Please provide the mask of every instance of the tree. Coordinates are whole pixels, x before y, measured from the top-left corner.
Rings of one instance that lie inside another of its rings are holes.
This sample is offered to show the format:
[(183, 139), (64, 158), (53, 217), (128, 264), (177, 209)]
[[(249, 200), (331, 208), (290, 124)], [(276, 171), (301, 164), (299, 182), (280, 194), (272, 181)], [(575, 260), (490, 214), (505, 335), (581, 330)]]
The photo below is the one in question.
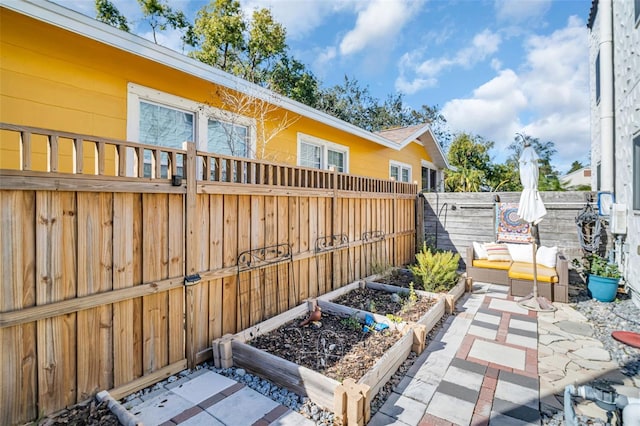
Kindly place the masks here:
[(491, 172), (492, 167), (489, 152), (494, 145), (493, 141), (486, 141), (479, 136), (474, 136), (464, 133), (457, 136), (452, 142), (448, 152), (448, 160), (453, 169), (445, 171), (445, 187), (447, 191), (454, 192), (476, 192), (485, 189), (491, 189), (491, 183), (488, 178)]
[[(524, 140), (528, 141), (532, 146), (539, 157), (539, 174), (538, 189), (541, 191), (561, 191), (562, 189), (559, 179), (559, 172), (551, 165), (551, 159), (556, 152), (555, 145), (552, 141), (540, 142), (539, 138), (534, 138), (530, 136), (517, 134), (508, 148), (512, 153), (507, 162), (515, 170), (519, 170), (519, 159), (524, 147)], [(518, 191), (522, 190), (522, 186), (518, 178), (517, 184), (513, 190)]]
[[(249, 153), (252, 158), (284, 161), (289, 159), (277, 158), (277, 154), (268, 154), (267, 146), (278, 135), (299, 120), (299, 117), (277, 107), (273, 99), (264, 99), (225, 88), (219, 88), (214, 95), (219, 98), (222, 108), (219, 112), (221, 120), (225, 123), (223, 130), (233, 132), (234, 125), (244, 125), (238, 121), (239, 117), (252, 117), (255, 121), (256, 147)], [(233, 144), (235, 138), (233, 134), (228, 134), (227, 138), (229, 151), (234, 155), (240, 155)]]
[(249, 27), (246, 54), (246, 60), (241, 62), (243, 68), (240, 74), (244, 79), (256, 83), (266, 81), (268, 76), (273, 69), (275, 62), (285, 54), (287, 48), (286, 41), (286, 32), (283, 26), (274, 20), (269, 9), (264, 8), (254, 11), (252, 17)]
[(439, 110), (437, 106), (431, 106), (423, 105), (420, 110), (414, 110), (404, 104), (404, 99), (401, 93), (389, 94), (383, 102), (371, 95), (368, 86), (362, 87), (356, 79), (345, 75), (343, 83), (320, 91), (316, 108), (345, 121), (362, 128), (373, 132), (391, 128), (430, 123), (431, 127), (440, 143), (444, 146), (450, 139), (450, 135), (446, 129), (446, 120)]
[(574, 161), (571, 165), (571, 166), (568, 172), (566, 173), (571, 173), (585, 167), (580, 161)]
[(318, 102), (319, 94), (319, 83), (315, 76), (300, 62), (293, 58), (284, 55), (275, 65), (267, 80), (267, 84), (270, 89), (285, 96), (315, 108)]
[(96, 19), (100, 21), (124, 31), (130, 32), (130, 28), (128, 24), (127, 20), (112, 3), (108, 0), (95, 0)]
[(191, 23), (187, 19), (185, 15), (182, 11), (175, 11), (168, 5), (161, 0), (138, 0), (144, 16), (151, 28), (154, 42), (157, 44), (157, 31), (164, 31), (170, 27), (174, 29), (180, 29), (184, 31), (182, 38), (184, 44), (193, 44), (193, 31)]

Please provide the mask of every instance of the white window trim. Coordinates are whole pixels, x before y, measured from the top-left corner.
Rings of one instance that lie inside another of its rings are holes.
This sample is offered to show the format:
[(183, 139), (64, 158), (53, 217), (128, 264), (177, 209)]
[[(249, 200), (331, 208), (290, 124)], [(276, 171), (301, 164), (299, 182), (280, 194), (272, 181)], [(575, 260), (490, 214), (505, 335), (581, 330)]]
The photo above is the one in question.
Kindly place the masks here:
[[(256, 144), (256, 120), (252, 118), (233, 113), (233, 112), (220, 109), (154, 89), (133, 83), (128, 83), (127, 114), (127, 141), (139, 142), (140, 101), (147, 101), (173, 108), (193, 113), (195, 117), (195, 137), (196, 149), (200, 151), (207, 151), (207, 127), (209, 118), (225, 122), (249, 127), (249, 158), (255, 158)], [(127, 174), (133, 174), (133, 155), (128, 155)]]
[(343, 173), (349, 173), (349, 147), (306, 134), (298, 132), (297, 135), (297, 165), (301, 167), (301, 144), (304, 143), (322, 147), (321, 169), (328, 170), (328, 150), (340, 152), (344, 154), (344, 169)]
[[(409, 173), (409, 178), (407, 182), (405, 183), (411, 183), (412, 181), (412, 167), (410, 164), (399, 162), (394, 160), (390, 160), (389, 163), (389, 176), (391, 179), (391, 167), (394, 166), (399, 167), (401, 170), (403, 168), (408, 169)], [(403, 182), (402, 180), (398, 180), (398, 182)], [(399, 174), (400, 177), (402, 175), (400, 174)]]

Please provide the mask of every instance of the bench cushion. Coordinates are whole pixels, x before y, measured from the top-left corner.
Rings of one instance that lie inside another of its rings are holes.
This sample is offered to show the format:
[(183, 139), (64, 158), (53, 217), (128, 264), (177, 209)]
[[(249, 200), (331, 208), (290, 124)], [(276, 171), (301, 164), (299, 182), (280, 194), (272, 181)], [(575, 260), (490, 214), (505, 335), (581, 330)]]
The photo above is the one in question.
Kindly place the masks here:
[(472, 263), (474, 267), (492, 269), (503, 270), (507, 270), (510, 268), (512, 261), (491, 261), (483, 259), (474, 259)]
[[(526, 280), (533, 281), (533, 264), (522, 262), (513, 262), (509, 270), (508, 276), (512, 279)], [(539, 282), (555, 283), (559, 283), (559, 278), (555, 268), (551, 268), (538, 264), (537, 267), (537, 278)], [(475, 267), (475, 260), (474, 265)]]

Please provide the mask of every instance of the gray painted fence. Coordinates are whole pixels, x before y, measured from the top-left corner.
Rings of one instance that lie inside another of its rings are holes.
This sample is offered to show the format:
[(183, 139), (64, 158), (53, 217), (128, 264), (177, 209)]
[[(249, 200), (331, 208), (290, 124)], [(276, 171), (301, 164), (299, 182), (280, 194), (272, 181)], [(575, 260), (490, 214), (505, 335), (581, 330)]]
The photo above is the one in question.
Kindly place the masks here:
[[(495, 196), (499, 196), (501, 202), (519, 202), (520, 192), (503, 192), (495, 193), (481, 192), (479, 193), (424, 193), (424, 238), (427, 243), (441, 249), (457, 251), (466, 263), (466, 249), (473, 241), (488, 242), (495, 240)], [(541, 195), (548, 212), (544, 219), (539, 225), (540, 243), (546, 246), (557, 246), (570, 260), (582, 257), (575, 218), (586, 203), (587, 192), (574, 192), (543, 192)]]

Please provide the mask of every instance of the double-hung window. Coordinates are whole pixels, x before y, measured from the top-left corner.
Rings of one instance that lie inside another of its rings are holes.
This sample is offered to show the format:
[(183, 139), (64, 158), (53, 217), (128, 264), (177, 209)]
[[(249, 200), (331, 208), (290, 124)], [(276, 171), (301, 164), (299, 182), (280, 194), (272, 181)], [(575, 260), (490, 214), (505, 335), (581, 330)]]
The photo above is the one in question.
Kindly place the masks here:
[(390, 161), (390, 178), (396, 181), (400, 182), (404, 182), (406, 183), (411, 182), (411, 166), (407, 164), (394, 161)]
[(333, 168), (335, 171), (348, 173), (348, 155), (349, 151), (347, 147), (304, 134), (298, 134), (298, 165), (306, 167), (321, 169), (328, 169)]
[[(139, 101), (139, 134), (138, 139), (142, 144), (157, 145), (180, 149), (183, 147), (183, 142), (195, 140), (195, 115), (191, 112), (177, 109), (146, 101)], [(148, 177), (152, 177), (152, 163), (151, 152), (145, 150), (144, 155), (144, 165), (143, 176)], [(159, 160), (161, 163), (161, 177), (165, 178), (168, 177), (168, 159), (164, 156)], [(182, 164), (178, 164), (177, 170), (178, 175), (182, 176)]]
[[(180, 149), (184, 149), (183, 142), (195, 142), (197, 150), (238, 157), (251, 157), (255, 147), (255, 120), (189, 100), (131, 83), (128, 86), (128, 106), (127, 139), (145, 144)], [(153, 161), (160, 161), (161, 176), (152, 177), (168, 178), (168, 157), (163, 154), (160, 159), (153, 159), (151, 151), (144, 150), (144, 169), (139, 175), (151, 178), (154, 172)], [(134, 175), (134, 168), (133, 156), (130, 154), (127, 174)], [(177, 168), (178, 175), (183, 176), (181, 160), (179, 156)]]

